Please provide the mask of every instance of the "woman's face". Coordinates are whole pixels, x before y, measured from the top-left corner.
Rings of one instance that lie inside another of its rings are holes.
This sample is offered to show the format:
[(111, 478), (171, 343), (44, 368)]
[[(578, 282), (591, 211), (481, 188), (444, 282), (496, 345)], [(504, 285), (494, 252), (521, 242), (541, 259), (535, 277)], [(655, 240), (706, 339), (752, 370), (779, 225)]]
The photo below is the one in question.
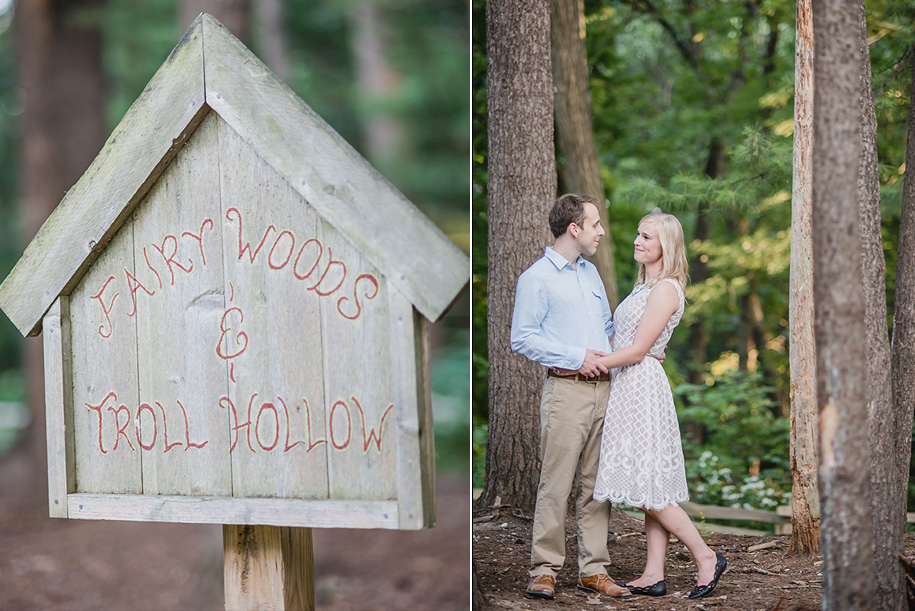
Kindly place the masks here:
[(660, 260), (662, 255), (662, 249), (653, 223), (646, 222), (639, 225), (634, 243), (634, 258), (637, 262), (648, 265), (656, 262)]

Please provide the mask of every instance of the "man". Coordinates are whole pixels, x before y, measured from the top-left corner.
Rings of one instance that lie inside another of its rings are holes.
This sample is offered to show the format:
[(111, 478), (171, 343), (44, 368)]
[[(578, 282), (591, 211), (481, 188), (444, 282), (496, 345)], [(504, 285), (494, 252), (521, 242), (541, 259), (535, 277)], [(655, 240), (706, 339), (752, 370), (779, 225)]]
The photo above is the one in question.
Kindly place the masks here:
[(603, 233), (595, 197), (567, 193), (556, 201), (548, 218), (555, 245), (546, 248), (544, 256), (527, 269), (518, 280), (511, 332), (511, 349), (548, 368), (540, 404), (542, 465), (533, 522), (530, 580), (525, 594), (535, 597), (554, 599), (555, 579), (565, 560), (565, 522), (567, 502), (580, 461), (580, 491), (576, 505), (579, 574), (578, 589), (615, 596), (629, 596), (631, 591), (614, 583), (606, 573), (610, 561), (607, 545), (610, 504), (595, 501), (592, 497), (598, 466), (603, 420), (609, 396), (609, 371), (596, 360), (609, 351), (613, 325), (608, 298), (595, 266), (581, 256), (595, 254)]

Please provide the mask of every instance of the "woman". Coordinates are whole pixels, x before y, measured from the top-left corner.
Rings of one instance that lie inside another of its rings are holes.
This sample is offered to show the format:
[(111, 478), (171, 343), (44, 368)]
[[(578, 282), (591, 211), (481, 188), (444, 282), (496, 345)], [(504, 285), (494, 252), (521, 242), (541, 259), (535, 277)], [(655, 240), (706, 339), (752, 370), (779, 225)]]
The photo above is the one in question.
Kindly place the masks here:
[(682, 226), (673, 215), (652, 212), (640, 221), (634, 245), (634, 258), (640, 264), (637, 284), (630, 295), (619, 305), (614, 316), (613, 352), (599, 359), (612, 373), (610, 397), (604, 423), (598, 474), (593, 497), (598, 500), (630, 505), (644, 511), (647, 546), (647, 562), (641, 577), (625, 585), (634, 593), (655, 596), (665, 596), (664, 565), (669, 534), (673, 534), (688, 547), (698, 566), (698, 584), (687, 597), (691, 599), (709, 596), (727, 567), (727, 560), (709, 548), (679, 503), (688, 500), (684, 462), (677, 418), (669, 382), (658, 359), (682, 315), (685, 302), (683, 288), (687, 280), (687, 264)]

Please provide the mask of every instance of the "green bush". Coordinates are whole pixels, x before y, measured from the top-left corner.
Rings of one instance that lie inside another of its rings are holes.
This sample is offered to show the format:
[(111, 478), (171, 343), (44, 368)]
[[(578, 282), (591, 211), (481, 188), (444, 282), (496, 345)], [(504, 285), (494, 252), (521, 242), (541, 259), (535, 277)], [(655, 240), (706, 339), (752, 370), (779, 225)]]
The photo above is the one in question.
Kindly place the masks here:
[(693, 500), (698, 503), (747, 508), (772, 509), (790, 498), (789, 420), (772, 413), (776, 404), (770, 397), (773, 388), (763, 385), (760, 374), (730, 370), (709, 385), (679, 384), (674, 391), (686, 406), (678, 411), (682, 428), (703, 431), (701, 443), (689, 436), (684, 436), (683, 447)]

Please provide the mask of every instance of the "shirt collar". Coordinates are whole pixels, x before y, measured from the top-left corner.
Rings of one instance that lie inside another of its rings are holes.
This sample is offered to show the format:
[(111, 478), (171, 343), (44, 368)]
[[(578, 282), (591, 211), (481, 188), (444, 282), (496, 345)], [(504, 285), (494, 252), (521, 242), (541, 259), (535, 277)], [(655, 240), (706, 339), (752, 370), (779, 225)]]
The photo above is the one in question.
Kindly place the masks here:
[[(571, 266), (571, 263), (562, 255), (556, 252), (551, 245), (545, 248), (544, 256), (554, 264), (559, 270), (563, 269), (567, 265)], [(576, 266), (581, 264), (584, 260), (581, 254), (576, 261)]]

